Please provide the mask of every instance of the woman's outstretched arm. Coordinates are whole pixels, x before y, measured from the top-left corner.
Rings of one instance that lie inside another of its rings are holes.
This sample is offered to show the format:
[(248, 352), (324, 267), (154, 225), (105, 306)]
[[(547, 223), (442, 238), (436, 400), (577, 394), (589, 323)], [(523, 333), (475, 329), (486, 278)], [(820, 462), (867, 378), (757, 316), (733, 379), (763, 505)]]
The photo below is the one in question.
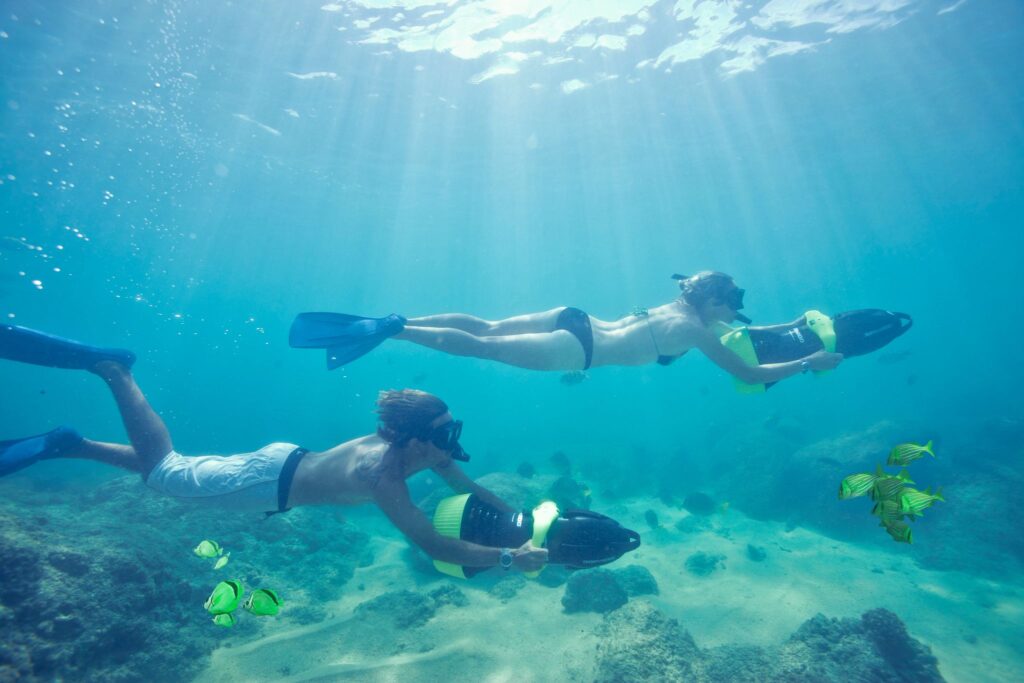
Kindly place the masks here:
[(805, 360), (810, 370), (826, 370), (835, 368), (843, 358), (841, 354), (818, 351), (806, 357), (787, 362), (751, 366), (746, 364), (737, 354), (723, 346), (717, 336), (704, 328), (692, 332), (696, 338), (695, 346), (699, 349), (714, 363), (738, 379), (749, 384), (762, 384), (776, 382), (803, 372)]
[(765, 326), (748, 326), (750, 330), (755, 330), (767, 332), (783, 332), (802, 325), (806, 322), (805, 316), (801, 315), (798, 318), (791, 322)]

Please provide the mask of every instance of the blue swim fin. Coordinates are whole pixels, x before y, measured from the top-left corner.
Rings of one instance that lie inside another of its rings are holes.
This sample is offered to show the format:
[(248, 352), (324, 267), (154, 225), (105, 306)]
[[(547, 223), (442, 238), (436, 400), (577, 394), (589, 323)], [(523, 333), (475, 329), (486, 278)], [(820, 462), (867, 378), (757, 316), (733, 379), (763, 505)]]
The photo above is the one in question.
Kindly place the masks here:
[(289, 336), (289, 344), (294, 348), (322, 348), (327, 350), (327, 366), (329, 370), (340, 367), (363, 356), (381, 343), (404, 329), (406, 319), (400, 315), (392, 314), (383, 318), (373, 318), (326, 312), (308, 312), (299, 314), (293, 322)]
[(77, 431), (70, 427), (62, 426), (47, 433), (25, 438), (5, 441), (0, 441), (0, 478), (29, 466), (41, 459), (53, 458), (61, 456), (81, 443), (83, 438)]
[(112, 360), (129, 367), (136, 361), (136, 355), (130, 351), (122, 349), (95, 347), (72, 340), (14, 325), (0, 325), (0, 358), (26, 363), (58, 368), (73, 369), (89, 369), (98, 362), (104, 360)]

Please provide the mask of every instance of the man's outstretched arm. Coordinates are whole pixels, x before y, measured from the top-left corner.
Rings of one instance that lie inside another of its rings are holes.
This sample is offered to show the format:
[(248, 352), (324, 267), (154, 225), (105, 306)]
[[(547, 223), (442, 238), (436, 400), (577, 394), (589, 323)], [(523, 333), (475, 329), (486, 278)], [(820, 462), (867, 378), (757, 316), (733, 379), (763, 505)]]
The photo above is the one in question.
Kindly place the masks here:
[[(399, 530), (434, 559), (464, 566), (481, 567), (499, 566), (501, 549), (478, 545), (457, 539), (445, 537), (437, 533), (427, 516), (412, 503), (405, 482), (382, 479), (374, 490), (375, 502)], [(514, 567), (522, 571), (537, 571), (546, 563), (548, 550), (535, 548), (528, 542), (512, 551)]]
[(514, 512), (515, 509), (493, 493), (470, 479), (458, 465), (450, 460), (446, 464), (433, 468), (434, 472), (440, 476), (449, 486), (453, 490), (458, 493), (470, 493), (476, 495), (479, 499), (504, 512)]

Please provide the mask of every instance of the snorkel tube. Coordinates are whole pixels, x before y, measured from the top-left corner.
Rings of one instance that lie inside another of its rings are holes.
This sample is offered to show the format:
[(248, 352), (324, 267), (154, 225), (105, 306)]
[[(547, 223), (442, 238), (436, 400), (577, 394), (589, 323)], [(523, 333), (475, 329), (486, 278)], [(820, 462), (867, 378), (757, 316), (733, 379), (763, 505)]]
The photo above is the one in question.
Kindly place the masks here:
[[(548, 548), (549, 563), (566, 565), (571, 570), (598, 566), (615, 561), (624, 554), (639, 548), (641, 540), (638, 533), (623, 527), (609, 517), (584, 510), (560, 511), (554, 502), (545, 501), (531, 511), (503, 512), (472, 494), (463, 494), (442, 500), (435, 511), (433, 522), (436, 530), (443, 536), (490, 547), (518, 548), (529, 539), (537, 548)], [(440, 572), (459, 578), (469, 578), (488, 569), (488, 567), (468, 567), (434, 560), (434, 565)], [(538, 571), (525, 574), (531, 578), (538, 576)]]

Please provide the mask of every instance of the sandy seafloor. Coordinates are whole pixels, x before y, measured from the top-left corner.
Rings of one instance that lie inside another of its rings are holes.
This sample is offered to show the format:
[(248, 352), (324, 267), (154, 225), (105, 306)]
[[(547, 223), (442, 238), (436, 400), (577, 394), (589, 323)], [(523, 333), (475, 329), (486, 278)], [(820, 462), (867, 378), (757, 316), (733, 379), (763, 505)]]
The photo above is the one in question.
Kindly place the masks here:
[[(783, 523), (755, 521), (732, 509), (714, 516), (712, 529), (699, 533), (678, 533), (673, 524), (689, 514), (643, 497), (602, 510), (643, 534), (644, 546), (610, 567), (621, 568), (633, 562), (647, 567), (658, 582), (661, 595), (640, 597), (680, 622), (701, 648), (727, 644), (775, 645), (785, 640), (805, 621), (818, 612), (830, 617), (856, 617), (874, 607), (885, 607), (902, 618), (911, 636), (930, 647), (946, 680), (965, 683), (1024, 681), (1024, 667), (1016, 651), (1024, 637), (1024, 585), (985, 579), (963, 573), (922, 569), (897, 549), (892, 552), (837, 541), (800, 527), (787, 531)], [(408, 545), (388, 532), (382, 517), (351, 517), (368, 534), (376, 562), (357, 570), (344, 597), (327, 605), (327, 619), (309, 626), (293, 627), (266, 622), (261, 636), (241, 643), (234, 639), (215, 651), (197, 681), (216, 682), (247, 680), (305, 681), (364, 680), (588, 681), (594, 678), (597, 614), (564, 614), (560, 602), (563, 590), (528, 582), (515, 597), (505, 602), (487, 593), (493, 579), (452, 580), (470, 599), (467, 608), (442, 607), (426, 625), (401, 633), (408, 646), (402, 654), (382, 656), (371, 647), (377, 637), (394, 638), (394, 631), (376, 634), (362, 629), (362, 620), (352, 614), (354, 606), (388, 590), (435, 588), (438, 584), (411, 570), (403, 558)], [(724, 568), (703, 578), (685, 571), (684, 560), (696, 549), (726, 556)], [(745, 556), (748, 542), (766, 549), (767, 559), (755, 563)], [(642, 515), (653, 508), (661, 521), (661, 529), (647, 529)], [(918, 543), (942, 543), (942, 538), (928, 538), (926, 522), (917, 523)], [(376, 524), (383, 535), (373, 536)]]

